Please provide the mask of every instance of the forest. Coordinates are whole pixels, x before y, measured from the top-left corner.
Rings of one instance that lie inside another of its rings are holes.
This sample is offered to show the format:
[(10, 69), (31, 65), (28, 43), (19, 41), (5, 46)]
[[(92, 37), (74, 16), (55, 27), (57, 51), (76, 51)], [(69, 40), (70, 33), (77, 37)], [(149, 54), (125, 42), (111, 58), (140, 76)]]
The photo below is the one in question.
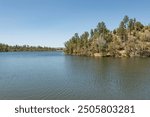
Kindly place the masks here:
[(81, 35), (80, 35), (77, 33), (75, 33), (73, 37), (65, 43), (65, 47), (64, 51), (66, 54), (73, 55), (89, 56), (102, 57), (150, 57), (150, 25), (144, 25), (139, 21), (136, 20), (136, 18), (130, 18), (126, 15), (122, 20), (119, 25), (118, 28), (116, 28), (113, 30), (112, 31), (107, 28), (105, 23), (103, 22), (99, 22), (96, 28), (90, 30), (90, 32), (85, 32)]
[(52, 48), (48, 47), (36, 46), (38, 47), (34, 46), (31, 46), (27, 45), (20, 46), (18, 45), (12, 46), (5, 44), (1, 44), (0, 42), (0, 52), (12, 52), (27, 51), (32, 51), (30, 52), (35, 51), (52, 51), (61, 50), (61, 48)]

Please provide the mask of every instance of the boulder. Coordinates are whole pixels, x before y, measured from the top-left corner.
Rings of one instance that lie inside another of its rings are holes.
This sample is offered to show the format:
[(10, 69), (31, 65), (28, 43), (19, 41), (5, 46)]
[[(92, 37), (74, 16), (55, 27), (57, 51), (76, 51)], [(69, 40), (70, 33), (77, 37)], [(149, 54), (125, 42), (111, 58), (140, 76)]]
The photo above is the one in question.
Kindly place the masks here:
[(120, 50), (122, 51), (119, 51), (120, 56), (123, 57), (127, 57), (127, 54), (125, 50)]
[(100, 53), (94, 53), (94, 57), (102, 57), (102, 54)]

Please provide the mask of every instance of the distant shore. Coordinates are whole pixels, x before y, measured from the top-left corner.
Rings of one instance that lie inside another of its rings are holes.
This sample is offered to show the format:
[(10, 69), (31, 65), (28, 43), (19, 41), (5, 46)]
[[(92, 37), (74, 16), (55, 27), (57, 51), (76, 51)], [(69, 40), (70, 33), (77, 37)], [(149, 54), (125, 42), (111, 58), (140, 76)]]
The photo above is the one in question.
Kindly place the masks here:
[(41, 51), (63, 51), (64, 48), (60, 48), (62, 47), (58, 48), (46, 47), (39, 46), (35, 46), (23, 45), (24, 46), (17, 45), (13, 46), (5, 44), (0, 43), (0, 52), (33, 52), (38, 51), (36, 52)]

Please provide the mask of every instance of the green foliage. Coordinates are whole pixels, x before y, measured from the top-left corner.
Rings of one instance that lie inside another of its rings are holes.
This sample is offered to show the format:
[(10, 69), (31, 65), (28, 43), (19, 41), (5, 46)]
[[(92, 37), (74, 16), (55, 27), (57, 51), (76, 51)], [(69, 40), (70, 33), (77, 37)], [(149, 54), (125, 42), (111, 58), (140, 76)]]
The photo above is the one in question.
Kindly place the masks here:
[(110, 32), (107, 28), (104, 22), (100, 22), (99, 24), (98, 22), (97, 28), (93, 29), (91, 29), (90, 34), (88, 32), (84, 32), (81, 36), (78, 36), (77, 32), (70, 40), (65, 43), (65, 53), (69, 54), (78, 55), (86, 55), (90, 56), (94, 54), (93, 53), (102, 51), (106, 51), (107, 49), (107, 43), (111, 42), (112, 41), (112, 37), (111, 33), (108, 32)]
[(108, 31), (104, 22), (99, 22), (101, 23), (98, 23), (97, 29), (99, 33), (99, 35), (102, 35), (100, 34), (105, 35)]
[(123, 21), (120, 23), (118, 30), (117, 28), (117, 33), (120, 38), (123, 42), (127, 40), (127, 36), (125, 24)]
[(135, 30), (137, 31), (141, 31), (144, 27), (142, 23), (140, 22), (136, 22), (135, 25)]
[(96, 28), (95, 29), (91, 29), (90, 34), (87, 32), (85, 32), (80, 36), (76, 33), (70, 40), (65, 43), (65, 54), (78, 55), (92, 56), (97, 55), (108, 56), (119, 57), (123, 57), (142, 56), (146, 56), (150, 55), (150, 26), (145, 26), (140, 22), (138, 20), (137, 22), (135, 18), (131, 19), (127, 16), (126, 15), (120, 23), (119, 27), (112, 31), (112, 32), (108, 30), (104, 22), (99, 22)]
[(132, 19), (130, 19), (128, 24), (128, 28), (131, 35), (131, 31), (134, 30), (134, 25), (135, 27), (134, 20)]
[(93, 35), (94, 37), (94, 32), (92, 28), (90, 34), (92, 39)]
[(25, 51), (53, 51), (58, 49), (48, 47), (44, 47), (38, 46), (38, 47), (26, 45), (20, 46), (16, 45), (14, 46), (10, 46), (6, 44), (1, 44), (0, 42), (0, 52), (12, 52)]
[(125, 26), (126, 29), (129, 21), (129, 17), (126, 15), (125, 17), (124, 15), (123, 22)]

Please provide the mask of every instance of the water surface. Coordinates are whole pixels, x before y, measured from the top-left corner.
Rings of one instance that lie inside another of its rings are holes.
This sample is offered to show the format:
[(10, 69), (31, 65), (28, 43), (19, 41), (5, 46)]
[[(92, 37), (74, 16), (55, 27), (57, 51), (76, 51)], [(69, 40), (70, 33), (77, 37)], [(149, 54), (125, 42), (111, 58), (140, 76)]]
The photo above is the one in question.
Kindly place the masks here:
[(17, 52), (11, 53), (0, 53), (0, 99), (47, 99), (94, 99), (150, 99), (150, 58), (96, 58), (88, 57), (68, 56), (63, 54), (63, 52)]

